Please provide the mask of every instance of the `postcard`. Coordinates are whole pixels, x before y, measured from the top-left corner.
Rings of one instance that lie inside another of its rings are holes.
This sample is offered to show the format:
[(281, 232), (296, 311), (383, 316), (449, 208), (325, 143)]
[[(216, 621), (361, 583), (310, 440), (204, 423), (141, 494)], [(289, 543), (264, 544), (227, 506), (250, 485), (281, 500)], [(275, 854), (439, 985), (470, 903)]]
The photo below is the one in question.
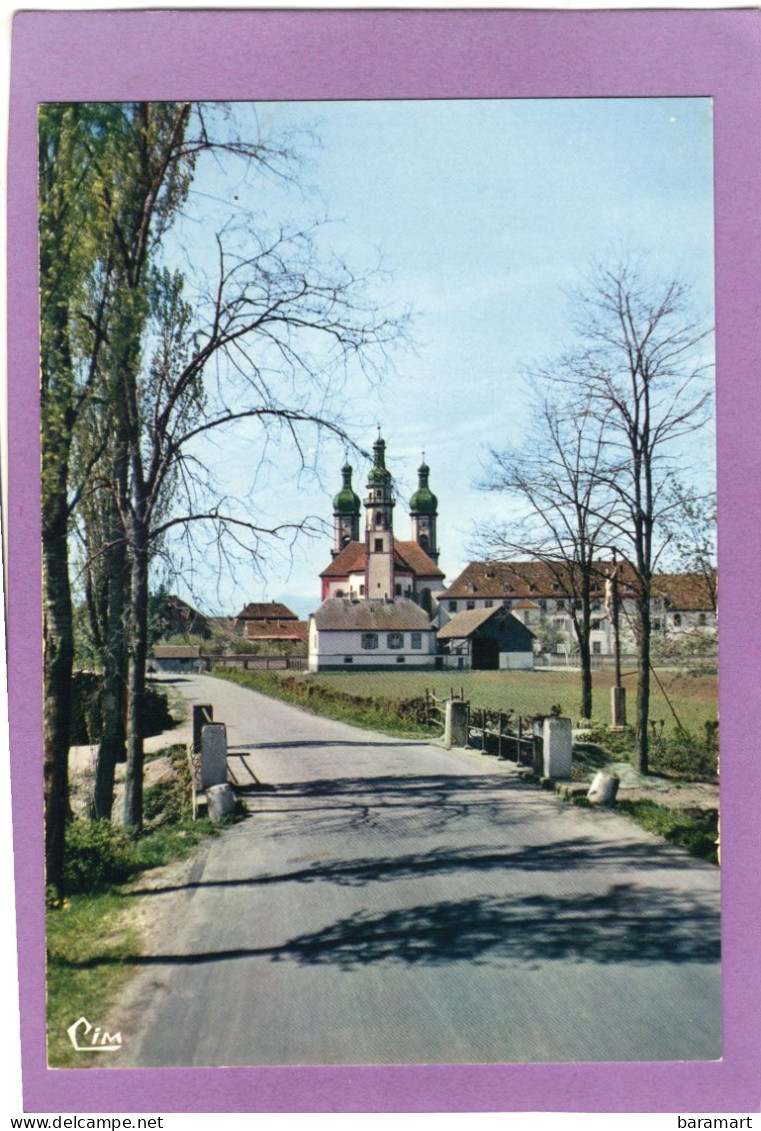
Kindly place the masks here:
[(8, 669), (25, 1110), (38, 1111), (250, 1112), (395, 1111), (754, 1112), (759, 1044), (754, 729), (758, 636), (748, 584), (758, 563), (758, 165), (758, 13), (747, 11), (194, 11), (21, 13), (14, 19), (9, 194)]

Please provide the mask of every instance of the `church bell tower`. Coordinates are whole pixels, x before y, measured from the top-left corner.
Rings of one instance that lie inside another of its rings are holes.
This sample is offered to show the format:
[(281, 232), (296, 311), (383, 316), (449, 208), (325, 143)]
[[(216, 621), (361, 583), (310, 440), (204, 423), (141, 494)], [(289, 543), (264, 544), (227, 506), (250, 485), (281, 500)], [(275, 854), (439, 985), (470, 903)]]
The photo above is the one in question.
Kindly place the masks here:
[(394, 556), (393, 511), (394, 506), (392, 476), (385, 466), (385, 443), (380, 434), (373, 446), (374, 461), (368, 477), (366, 504), (366, 541), (367, 559), (365, 592), (368, 599), (392, 599), (394, 595)]
[(334, 533), (334, 544), (331, 555), (335, 558), (348, 543), (354, 541), (359, 541), (360, 516), (361, 508), (360, 499), (353, 489), (352, 484), (352, 468), (347, 462), (342, 469), (343, 484), (341, 490), (335, 497), (333, 501)]
[(418, 469), (419, 483), (418, 488), (410, 500), (410, 512), (412, 527), (412, 538), (428, 555), (434, 563), (438, 565), (439, 551), (437, 545), (437, 510), (438, 502), (436, 497), (429, 488), (429, 477), (430, 471), (423, 454), (423, 461)]

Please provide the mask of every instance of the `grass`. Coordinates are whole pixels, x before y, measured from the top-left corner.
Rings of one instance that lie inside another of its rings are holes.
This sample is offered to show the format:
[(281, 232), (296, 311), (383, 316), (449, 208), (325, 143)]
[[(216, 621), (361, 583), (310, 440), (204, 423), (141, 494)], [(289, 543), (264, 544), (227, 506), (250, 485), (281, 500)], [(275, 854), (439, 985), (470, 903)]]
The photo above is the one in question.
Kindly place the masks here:
[(206, 838), (217, 835), (228, 822), (193, 821), (189, 769), (184, 746), (172, 746), (160, 752), (171, 760), (174, 773), (171, 780), (158, 782), (144, 791), (146, 826), (137, 835), (107, 822), (73, 821), (67, 833), (69, 896), (62, 902), (56, 901), (47, 910), (46, 933), (48, 954), (47, 985), (48, 1059), (52, 1067), (89, 1067), (97, 1057), (84, 1058), (73, 1049), (65, 1030), (82, 1015), (99, 1025), (134, 972), (130, 957), (141, 953), (141, 935), (135, 923), (135, 898), (124, 899), (125, 886), (145, 871), (190, 856)]
[(74, 897), (55, 910), (48, 912), (47, 933), (48, 1062), (51, 1067), (81, 1067), (85, 1059), (74, 1050), (65, 1030), (82, 1015), (96, 1023), (103, 1019), (112, 1003), (131, 976), (133, 969), (126, 960), (140, 950), (140, 938), (131, 913), (117, 891), (109, 891)]
[(311, 710), (320, 715), (399, 737), (431, 737), (435, 730), (424, 721), (424, 706), (421, 692), (419, 696), (386, 698), (369, 694), (364, 695), (327, 686), (306, 677), (283, 673), (251, 671), (237, 671), (219, 668), (214, 671), (214, 675), (270, 696)]
[[(551, 706), (560, 705), (563, 714), (577, 721), (579, 713), (580, 683), (579, 673), (541, 669), (533, 672), (411, 672), (405, 673), (361, 672), (302, 674), (293, 678), (318, 686), (356, 696), (377, 697), (393, 701), (421, 696), (427, 687), (440, 697), (461, 689), (474, 706), (506, 711), (510, 709), (523, 715), (548, 713)], [(702, 734), (706, 723), (717, 718), (717, 678), (709, 675), (692, 676), (682, 672), (664, 669), (657, 674), (684, 728)], [(602, 669), (593, 673), (594, 718), (606, 725), (609, 721), (610, 689), (613, 684), (613, 673)], [(677, 729), (671, 710), (657, 682), (653, 679), (651, 691), (651, 719), (664, 721), (664, 731), (669, 732)], [(628, 714), (633, 718), (636, 690), (636, 675), (626, 672), (623, 681), (627, 689)]]
[[(615, 807), (616, 811), (628, 817), (647, 830), (684, 849), (694, 856), (718, 865), (718, 851), (717, 840), (719, 833), (717, 811), (675, 810), (647, 799), (633, 800), (617, 800)], [(592, 807), (586, 797), (576, 794), (568, 799), (580, 807)]]

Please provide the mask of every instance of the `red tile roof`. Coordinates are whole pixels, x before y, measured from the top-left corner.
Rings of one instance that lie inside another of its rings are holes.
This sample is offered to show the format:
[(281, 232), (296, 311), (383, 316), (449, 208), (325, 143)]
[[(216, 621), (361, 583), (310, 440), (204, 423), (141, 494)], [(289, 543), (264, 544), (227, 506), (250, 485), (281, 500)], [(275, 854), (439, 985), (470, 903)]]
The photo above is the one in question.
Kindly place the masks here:
[[(443, 598), (526, 598), (539, 596), (546, 597), (557, 596), (566, 597), (575, 595), (573, 579), (567, 566), (537, 561), (515, 561), (511, 562), (471, 562), (443, 594)], [(604, 580), (611, 563), (603, 561), (596, 563), (598, 590), (594, 591), (601, 596), (604, 592)], [(621, 564), (621, 575), (625, 585), (633, 584), (633, 573), (627, 565)]]
[(296, 621), (298, 616), (282, 603), (273, 601), (264, 603), (248, 603), (241, 612), (237, 614), (237, 619), (248, 620), (285, 620)]
[[(398, 570), (412, 572), (416, 578), (444, 578), (444, 574), (420, 546), (415, 542), (395, 541), (394, 564)], [(366, 569), (367, 555), (365, 543), (360, 542), (350, 542), (343, 549), (321, 573), (322, 578), (345, 577), (352, 573), (362, 572)]]
[[(471, 562), (439, 599), (507, 598), (515, 599), (517, 608), (532, 607), (531, 597), (573, 597), (577, 595), (570, 572), (561, 562), (555, 565), (536, 561), (517, 561), (513, 562)], [(653, 595), (666, 598), (673, 610), (712, 610), (715, 606), (716, 577), (692, 573), (676, 574), (656, 574), (653, 578)], [(636, 590), (636, 577), (629, 563), (620, 563), (621, 597), (632, 596)], [(595, 563), (598, 587), (593, 593), (593, 597), (604, 597), (605, 581), (611, 562), (600, 561)]]
[(677, 611), (714, 611), (716, 607), (717, 592), (716, 585), (716, 576), (693, 573), (682, 574), (659, 574), (653, 578), (653, 593), (666, 599), (668, 608)]

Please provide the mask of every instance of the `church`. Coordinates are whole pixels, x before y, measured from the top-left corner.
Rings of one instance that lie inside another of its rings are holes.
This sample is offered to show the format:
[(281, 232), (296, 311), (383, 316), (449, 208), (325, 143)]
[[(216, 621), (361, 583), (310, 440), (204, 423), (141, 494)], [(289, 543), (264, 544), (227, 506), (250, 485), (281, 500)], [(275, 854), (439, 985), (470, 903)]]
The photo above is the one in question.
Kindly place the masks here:
[(394, 493), (392, 476), (385, 464), (385, 440), (379, 435), (373, 446), (373, 462), (367, 481), (364, 540), (360, 540), (361, 502), (352, 485), (352, 468), (347, 464), (342, 468), (343, 484), (333, 503), (334, 539), (331, 563), (320, 573), (322, 605), (310, 618), (309, 643), (309, 669), (313, 671), (361, 666), (374, 668), (401, 665), (420, 668), (435, 666), (436, 626), (431, 622), (435, 593), (442, 590), (444, 575), (438, 566), (437, 525), (437, 500), (429, 486), (430, 469), (424, 461), (418, 470), (419, 484), (410, 501), (411, 540), (397, 541), (393, 529)]

